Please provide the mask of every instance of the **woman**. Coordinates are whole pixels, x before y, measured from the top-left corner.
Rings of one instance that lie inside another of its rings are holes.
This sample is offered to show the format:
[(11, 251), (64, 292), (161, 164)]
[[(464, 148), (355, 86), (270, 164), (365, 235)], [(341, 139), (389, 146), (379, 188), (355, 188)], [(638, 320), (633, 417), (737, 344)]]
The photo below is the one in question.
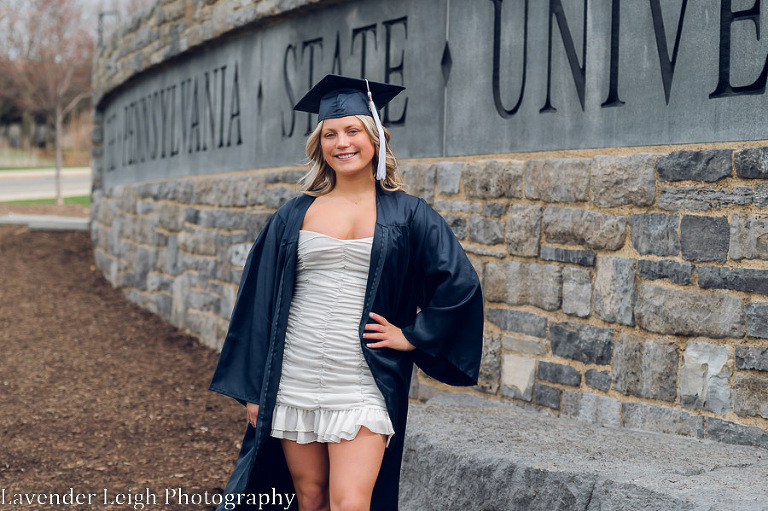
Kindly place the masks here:
[(404, 88), (328, 74), (294, 108), (318, 114), (319, 125), (306, 144), (312, 168), (302, 181), (303, 194), (287, 202), (273, 215), (257, 239), (246, 262), (230, 326), (210, 388), (245, 403), (248, 425), (236, 467), (225, 490), (225, 503), (262, 505), (259, 496), (267, 494), (274, 509), (285, 508), (294, 490), (300, 511), (362, 509), (395, 511), (413, 362), (436, 379), (455, 386), (476, 384), (482, 345), (483, 304), (478, 277), (446, 222), (421, 199), (404, 194), (373, 97), (381, 108)]

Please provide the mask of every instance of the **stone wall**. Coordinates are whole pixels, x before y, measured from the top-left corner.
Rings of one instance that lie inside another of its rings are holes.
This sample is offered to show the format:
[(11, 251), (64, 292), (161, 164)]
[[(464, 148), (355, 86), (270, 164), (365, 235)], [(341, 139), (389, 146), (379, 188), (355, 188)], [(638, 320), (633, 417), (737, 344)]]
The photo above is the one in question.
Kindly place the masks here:
[[(486, 339), (481, 377), (476, 393), (595, 423), (768, 447), (768, 213), (761, 213), (768, 202), (768, 147), (583, 158), (419, 160), (400, 163), (410, 193), (426, 198), (454, 229), (482, 279), (486, 302)], [(122, 288), (128, 297), (218, 349), (222, 343), (246, 252), (271, 213), (293, 194), (302, 168), (285, 168), (142, 183), (94, 191), (91, 227), (97, 264), (113, 285)], [(424, 400), (450, 389), (419, 374), (411, 396)]]

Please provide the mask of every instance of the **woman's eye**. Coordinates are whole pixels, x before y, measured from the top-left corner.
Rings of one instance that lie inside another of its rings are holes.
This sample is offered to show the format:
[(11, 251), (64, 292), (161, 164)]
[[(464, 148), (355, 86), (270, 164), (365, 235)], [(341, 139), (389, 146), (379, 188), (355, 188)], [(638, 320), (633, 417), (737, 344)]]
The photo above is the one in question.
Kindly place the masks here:
[(324, 138), (331, 138), (335, 135), (332, 133), (326, 133), (324, 136)]
[(358, 131), (360, 130), (354, 129), (352, 130), (350, 130), (349, 133), (350, 135), (354, 135), (360, 132)]

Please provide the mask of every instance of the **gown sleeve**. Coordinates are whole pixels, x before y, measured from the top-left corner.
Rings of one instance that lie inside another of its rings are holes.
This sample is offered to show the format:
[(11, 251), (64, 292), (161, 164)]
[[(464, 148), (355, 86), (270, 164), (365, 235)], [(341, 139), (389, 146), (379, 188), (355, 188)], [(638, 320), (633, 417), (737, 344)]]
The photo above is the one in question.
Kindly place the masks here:
[(283, 222), (276, 213), (268, 221), (250, 250), (243, 271), (227, 334), (222, 349), (209, 389), (236, 399), (243, 405), (248, 402), (259, 404), (265, 364), (268, 353), (274, 304), (275, 289), (280, 277), (279, 258), (280, 236)]
[(416, 246), (418, 269), (422, 296), (414, 323), (402, 328), (403, 335), (417, 348), (414, 352), (414, 362), (429, 376), (450, 385), (476, 385), (482, 352), (484, 317), (483, 299), (479, 279), (463, 249), (450, 228), (441, 216), (422, 200), (414, 213), (412, 232)]

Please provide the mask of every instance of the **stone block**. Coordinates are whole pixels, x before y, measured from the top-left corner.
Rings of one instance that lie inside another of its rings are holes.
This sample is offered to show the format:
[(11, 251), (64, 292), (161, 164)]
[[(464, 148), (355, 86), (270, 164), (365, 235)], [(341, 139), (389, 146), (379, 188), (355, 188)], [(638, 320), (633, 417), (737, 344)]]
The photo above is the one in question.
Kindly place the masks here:
[(600, 257), (597, 261), (593, 297), (593, 307), (595, 316), (608, 322), (630, 325), (634, 325), (633, 313), (637, 295), (635, 269), (636, 260), (620, 257)]
[(581, 373), (576, 369), (568, 365), (542, 361), (538, 361), (538, 371), (537, 376), (540, 380), (544, 380), (549, 382), (578, 387), (581, 383)]
[(690, 187), (664, 187), (659, 194), (658, 204), (661, 209), (669, 211), (685, 210), (690, 211), (703, 211), (749, 205), (754, 199), (754, 191), (752, 187), (746, 186), (738, 186), (731, 189), (725, 188), (719, 189), (703, 186), (692, 186)]
[(562, 287), (562, 268), (558, 266), (535, 263), (526, 263), (515, 261), (506, 261), (499, 263), (489, 263), (486, 268), (485, 288), (484, 292), (488, 301), (495, 302), (502, 302), (512, 305), (532, 305), (545, 310), (556, 310), (560, 308)]
[(158, 226), (159, 220), (157, 216), (150, 216), (146, 217), (138, 217), (126, 222), (126, 228), (130, 227), (130, 224), (133, 223), (133, 231), (124, 233), (126, 237), (130, 237), (133, 242), (148, 245), (163, 246), (166, 239), (166, 235), (158, 230)]
[(189, 296), (190, 282), (192, 275), (188, 273), (179, 276), (173, 281), (172, 298), (172, 308), (170, 322), (175, 326), (182, 328), (187, 328), (187, 297)]
[(186, 231), (179, 233), (178, 238), (179, 246), (182, 250), (191, 254), (211, 256), (216, 255), (216, 242), (217, 232), (214, 230), (197, 229)]
[(136, 206), (136, 211), (138, 215), (150, 215), (154, 214), (158, 211), (160, 206), (155, 202), (151, 200), (138, 200)]
[(707, 417), (706, 421), (707, 429), (707, 435), (709, 439), (730, 444), (754, 446), (768, 449), (768, 431), (758, 427), (744, 425), (712, 417)]
[(768, 183), (758, 183), (754, 185), (753, 202), (754, 206), (759, 208), (763, 208), (768, 205)]
[(622, 406), (622, 425), (626, 428), (667, 434), (671, 434), (701, 438), (706, 437), (705, 417), (692, 415), (688, 412), (667, 407), (641, 403), (624, 402)]
[(148, 292), (154, 293), (159, 291), (166, 292), (172, 292), (172, 288), (174, 279), (166, 275), (155, 272), (150, 272), (147, 276), (146, 284)]
[(480, 279), (482, 285), (483, 278), (484, 278), (486, 262), (475, 257), (473, 257), (469, 254), (468, 254), (470, 262)]
[(417, 399), (421, 401), (427, 401), (435, 397), (447, 393), (443, 386), (442, 388), (437, 381), (430, 378), (420, 371), (420, 379), (417, 391), (418, 395)]
[(454, 161), (446, 161), (442, 162), (438, 162), (435, 166), (437, 175), (437, 189), (439, 194), (450, 195), (454, 195), (460, 192), (461, 174), (463, 163)]
[(168, 237), (164, 253), (161, 254), (161, 262), (160, 269), (166, 273), (174, 276), (180, 274), (179, 265), (179, 258), (178, 241), (177, 236), (173, 235)]
[(488, 321), (498, 326), (504, 330), (541, 338), (546, 338), (547, 324), (547, 318), (531, 313), (523, 311), (489, 308), (486, 312)]
[(215, 205), (219, 207), (242, 207), (246, 206), (248, 202), (246, 190), (240, 183), (239, 176), (231, 176), (216, 178), (215, 187), (217, 197)]
[(487, 217), (499, 218), (505, 214), (509, 209), (509, 205), (501, 203), (493, 202), (487, 202), (483, 204), (482, 210), (482, 214)]
[(590, 158), (562, 158), (560, 159), (535, 159), (529, 160), (524, 164), (525, 181), (524, 190), (526, 198), (551, 202), (582, 202), (589, 199), (589, 170)]
[(631, 239), (634, 248), (642, 255), (679, 255), (680, 248), (678, 237), (678, 228), (680, 221), (678, 215), (654, 214), (636, 214), (630, 216), (629, 220)]
[(400, 166), (399, 171), (402, 177), (405, 188), (410, 194), (424, 198), (429, 204), (433, 203), (435, 197), (436, 165), (420, 163), (408, 163)]
[(768, 303), (762, 302), (749, 302), (746, 306), (747, 335), (752, 337), (761, 338), (768, 338)]
[(698, 277), (698, 284), (703, 289), (727, 289), (739, 291), (752, 292), (768, 295), (768, 270), (764, 270), (744, 268), (737, 268), (731, 269), (726, 267), (704, 266), (697, 267)]
[(502, 338), (502, 347), (506, 350), (524, 354), (539, 355), (546, 355), (546, 342), (542, 340), (530, 339), (512, 335), (505, 334)]
[(750, 215), (740, 215), (735, 213), (731, 216), (730, 235), (730, 257), (737, 260), (744, 259), (768, 259), (768, 217), (764, 216)]
[(543, 209), (541, 207), (522, 204), (515, 204), (510, 207), (507, 219), (506, 229), (505, 233), (506, 237), (507, 250), (511, 255), (530, 256), (537, 256), (539, 253), (539, 248), (541, 236), (541, 221)]
[(436, 200), (433, 207), (442, 214), (447, 213), (482, 213), (483, 209), (483, 202), (471, 202), (455, 200)]
[(552, 409), (559, 410), (562, 394), (562, 390), (556, 387), (545, 385), (540, 383), (536, 383), (534, 391), (534, 403), (538, 405), (547, 407)]
[(616, 399), (591, 393), (583, 393), (576, 391), (564, 391), (561, 403), (561, 415), (565, 417), (569, 417), (586, 422), (603, 426), (614, 427), (620, 427), (620, 415), (621, 403)]
[(592, 250), (570, 249), (548, 246), (541, 246), (540, 253), (540, 257), (542, 260), (576, 264), (583, 266), (595, 266), (595, 254)]
[(483, 345), (481, 362), (478, 380), (477, 389), (483, 392), (495, 395), (498, 390), (501, 378), (501, 338), (500, 334), (491, 332), (485, 332)]
[(614, 330), (609, 328), (565, 322), (550, 325), (550, 342), (552, 353), (556, 356), (580, 361), (588, 364), (605, 365), (610, 364), (613, 347)]
[(611, 375), (609, 371), (601, 371), (594, 369), (588, 369), (584, 375), (584, 379), (587, 386), (606, 392), (610, 391), (612, 380)]
[(467, 221), (465, 218), (461, 217), (447, 215), (443, 217), (459, 241), (466, 237), (467, 229)]
[(246, 206), (260, 206), (265, 204), (266, 200), (266, 193), (267, 189), (266, 184), (266, 176), (263, 174), (253, 174), (251, 175), (246, 175), (241, 177), (241, 186), (245, 194), (247, 203)]
[(233, 266), (240, 267), (244, 266), (247, 259), (248, 254), (253, 243), (240, 243), (231, 246), (230, 251), (230, 261)]
[(638, 276), (647, 280), (669, 279), (672, 282), (680, 284), (692, 284), (693, 265), (689, 263), (683, 263), (673, 260), (648, 260), (642, 259), (638, 261)]
[(551, 206), (545, 209), (542, 218), (542, 232), (549, 243), (581, 245), (594, 249), (619, 250), (625, 243), (627, 219), (623, 216), (616, 216), (580, 209)]
[(502, 360), (501, 378), (502, 386), (502, 395), (531, 402), (532, 398), (533, 387), (536, 365), (536, 360), (512, 354), (504, 354)]
[(733, 386), (733, 409), (736, 414), (743, 417), (758, 416), (768, 419), (768, 377), (738, 372), (736, 375)]
[(628, 205), (647, 206), (653, 203), (656, 193), (656, 179), (654, 169), (654, 160), (659, 155), (647, 153), (638, 153), (628, 156), (594, 156), (590, 168), (590, 193), (592, 202), (599, 207), (606, 208)]
[(184, 209), (173, 203), (161, 203), (159, 210), (159, 226), (167, 230), (174, 232), (179, 232), (184, 228), (185, 216)]
[(199, 211), (196, 216), (196, 220), (194, 223), (203, 227), (229, 231), (246, 229), (252, 226), (254, 222), (260, 222), (260, 217), (265, 214), (247, 214), (244, 210), (234, 209), (205, 209)]
[(678, 352), (676, 346), (672, 343), (659, 342), (629, 334), (621, 333), (616, 342), (613, 355), (613, 388), (623, 394), (652, 399), (656, 399), (673, 402), (677, 394), (677, 382)]
[(730, 229), (727, 218), (722, 217), (716, 217), (684, 215), (680, 224), (680, 240), (683, 259), (698, 261), (710, 261), (725, 262), (727, 258), (729, 245)]
[(564, 313), (581, 317), (586, 317), (590, 315), (592, 306), (592, 271), (586, 268), (563, 267), (563, 286), (562, 309)]
[(501, 221), (489, 219), (479, 216), (474, 215), (469, 218), (468, 227), (470, 241), (488, 245), (494, 245), (504, 242), (505, 223)]
[(693, 180), (709, 182), (715, 182), (732, 175), (732, 151), (727, 149), (715, 149), (702, 151), (677, 151), (665, 156), (660, 156), (656, 161), (656, 167), (661, 181), (678, 181)]
[(768, 372), (768, 347), (752, 346), (735, 346), (736, 368), (739, 369), (752, 370)]
[[(279, 186), (274, 186), (266, 189), (266, 193), (265, 204), (268, 208), (277, 209), (295, 195), (295, 191), (293, 187)], [(419, 195), (422, 197), (427, 198), (425, 195)]]
[(149, 296), (151, 301), (148, 305), (148, 309), (162, 318), (167, 321), (170, 321), (173, 300), (171, 295), (164, 293), (156, 293)]
[(420, 383), (418, 379), (418, 370), (415, 364), (412, 369), (412, 373), (410, 382), (408, 398), (411, 400), (419, 400), (419, 387)]
[(219, 304), (219, 297), (210, 292), (198, 291), (190, 291), (189, 295), (187, 298), (187, 303), (190, 308), (201, 311), (212, 312), (218, 310)]
[(738, 297), (719, 294), (708, 294), (694, 290), (684, 290), (664, 287), (642, 282), (638, 287), (638, 297), (635, 309), (635, 320), (640, 327), (650, 332), (673, 335), (694, 336), (703, 336), (713, 338), (742, 337), (745, 329), (745, 313), (743, 301)]
[(732, 374), (732, 361), (725, 346), (719, 346), (702, 342), (689, 342), (683, 353), (683, 360), (680, 370), (680, 400), (682, 405), (689, 408), (706, 409), (722, 415), (730, 411), (731, 397), (730, 378)]
[(736, 171), (736, 175), (741, 178), (752, 179), (768, 179), (768, 149), (764, 147), (750, 147), (735, 151), (733, 155), (733, 164)]
[(234, 307), (238, 287), (235, 285), (223, 283), (217, 285), (217, 292), (220, 296), (218, 304), (218, 308), (216, 311), (217, 315), (226, 320), (229, 320)]
[(523, 168), (524, 162), (515, 160), (482, 160), (464, 164), (462, 171), (465, 195), (469, 198), (478, 198), (482, 199), (506, 197), (511, 198), (522, 198)]

